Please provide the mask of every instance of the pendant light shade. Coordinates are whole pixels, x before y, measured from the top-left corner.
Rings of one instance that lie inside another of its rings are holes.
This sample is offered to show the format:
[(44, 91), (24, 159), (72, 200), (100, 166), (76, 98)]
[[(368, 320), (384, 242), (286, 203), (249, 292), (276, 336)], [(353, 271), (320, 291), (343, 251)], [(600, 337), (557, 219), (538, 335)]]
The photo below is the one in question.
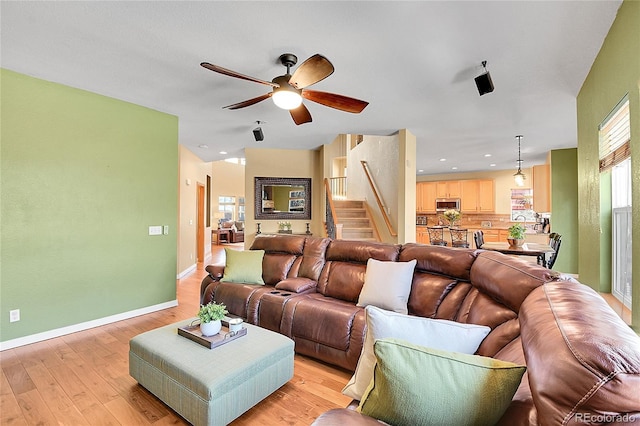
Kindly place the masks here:
[(520, 152), (522, 135), (517, 135), (516, 138), (518, 142), (518, 169), (516, 173), (514, 174), (514, 178), (516, 185), (520, 187), (524, 186), (526, 178), (525, 174), (522, 172), (521, 167), (522, 163), (521, 156), (521, 150)]

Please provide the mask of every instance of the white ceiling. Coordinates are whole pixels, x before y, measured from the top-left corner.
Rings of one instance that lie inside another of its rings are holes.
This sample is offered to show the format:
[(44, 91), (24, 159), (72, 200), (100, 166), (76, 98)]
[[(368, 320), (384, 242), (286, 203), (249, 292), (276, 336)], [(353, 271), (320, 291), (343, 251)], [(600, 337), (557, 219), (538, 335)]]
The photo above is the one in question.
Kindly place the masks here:
[[(331, 142), (340, 133), (389, 135), (404, 127), (417, 137), (417, 168), (428, 174), (485, 170), (517, 167), (517, 134), (523, 134), (522, 149), (523, 168), (544, 162), (548, 150), (577, 146), (575, 99), (622, 1), (449, 1), (374, 2), (318, 1), (270, 2), (141, 1), (13, 2), (1, 1), (1, 66), (18, 72), (117, 98), (179, 116), (179, 141), (206, 162), (243, 155), (244, 147), (312, 149)], [(199, 67), (204, 60), (266, 81), (286, 71), (277, 61), (279, 54), (293, 52), (300, 62), (318, 52), (328, 57), (336, 67), (333, 75), (310, 88), (363, 99), (371, 103), (359, 116), (305, 101), (314, 121), (297, 127), (287, 112), (278, 108), (269, 100), (234, 112), (220, 108), (271, 91), (267, 86), (224, 76)], [(479, 97), (473, 78), (482, 73), (482, 60), (486, 60), (496, 91)], [(263, 121), (264, 141), (257, 144), (251, 134), (257, 120)]]

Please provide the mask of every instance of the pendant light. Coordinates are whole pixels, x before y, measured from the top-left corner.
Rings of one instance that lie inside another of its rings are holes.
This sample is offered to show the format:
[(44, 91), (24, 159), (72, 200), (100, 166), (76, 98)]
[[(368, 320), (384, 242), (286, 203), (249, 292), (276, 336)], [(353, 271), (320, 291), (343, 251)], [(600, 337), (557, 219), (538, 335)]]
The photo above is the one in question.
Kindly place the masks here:
[(520, 152), (522, 135), (517, 135), (516, 138), (518, 142), (518, 168), (517, 172), (513, 175), (516, 185), (520, 187), (524, 186), (525, 181), (526, 177), (524, 173), (522, 172), (521, 167), (522, 163), (521, 156), (521, 150)]

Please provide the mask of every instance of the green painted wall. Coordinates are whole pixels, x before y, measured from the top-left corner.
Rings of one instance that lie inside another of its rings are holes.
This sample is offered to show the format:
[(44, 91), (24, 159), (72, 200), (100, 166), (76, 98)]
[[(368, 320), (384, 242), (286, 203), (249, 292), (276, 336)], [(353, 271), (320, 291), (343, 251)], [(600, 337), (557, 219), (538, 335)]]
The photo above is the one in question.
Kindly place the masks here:
[(578, 249), (579, 241), (578, 226), (577, 163), (577, 149), (571, 149), (551, 150), (551, 182), (552, 188), (551, 192), (552, 212), (551, 221), (552, 231), (562, 235), (561, 247), (553, 269), (559, 271), (576, 274), (578, 273)]
[[(176, 234), (177, 216), (178, 122), (177, 117), (114, 99), (61, 85), (40, 80), (2, 69), (1, 76), (1, 248), (0, 295), (1, 340), (5, 341), (163, 303), (176, 299)], [(148, 236), (148, 225), (169, 225), (170, 233), (166, 236)], [(8, 322), (10, 309), (21, 309), (21, 321), (12, 323)]]
[[(629, 94), (631, 122), (632, 188), (632, 204), (640, 207), (640, 122), (640, 19), (640, 1), (625, 0), (620, 7), (617, 16), (589, 73), (577, 97), (578, 163), (578, 184), (579, 204), (578, 219), (580, 239), (579, 248), (579, 268), (580, 280), (598, 290), (606, 290), (607, 286), (600, 283), (601, 271), (611, 261), (601, 249), (600, 178), (598, 168), (598, 126), (607, 115), (625, 95)], [(637, 206), (632, 212), (633, 230), (633, 262), (632, 266), (634, 270), (632, 288), (632, 322), (635, 329), (640, 330), (640, 256), (640, 210)]]

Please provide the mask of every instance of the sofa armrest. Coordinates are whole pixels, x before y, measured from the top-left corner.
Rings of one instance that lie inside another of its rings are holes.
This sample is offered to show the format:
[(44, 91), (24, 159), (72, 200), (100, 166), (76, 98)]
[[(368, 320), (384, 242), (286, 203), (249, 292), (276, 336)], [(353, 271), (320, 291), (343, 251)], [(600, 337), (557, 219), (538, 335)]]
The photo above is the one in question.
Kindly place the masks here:
[(317, 282), (308, 278), (300, 277), (296, 277), (294, 278), (288, 278), (277, 283), (275, 289), (288, 291), (295, 293), (303, 293), (316, 288)]
[(209, 265), (204, 268), (208, 272), (212, 279), (217, 280), (215, 281), (219, 280), (223, 277), (225, 266), (223, 265)]
[(539, 419), (544, 419), (546, 424), (561, 424), (585, 422), (604, 413), (609, 417), (623, 423), (629, 418), (639, 420), (640, 394), (640, 339), (607, 304), (601, 296), (589, 287), (578, 283), (562, 281), (548, 283), (533, 290), (523, 303), (520, 312), (521, 337), (533, 400), (537, 410)]

